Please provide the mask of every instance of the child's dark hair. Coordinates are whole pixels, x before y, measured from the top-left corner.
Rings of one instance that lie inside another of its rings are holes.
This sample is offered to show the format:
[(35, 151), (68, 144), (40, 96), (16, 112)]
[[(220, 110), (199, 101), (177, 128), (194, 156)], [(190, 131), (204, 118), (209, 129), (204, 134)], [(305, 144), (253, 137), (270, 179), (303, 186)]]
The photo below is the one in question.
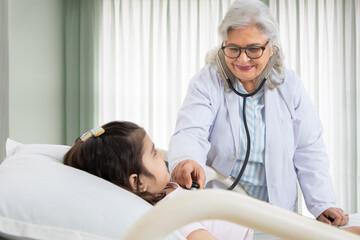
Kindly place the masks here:
[(136, 194), (153, 205), (164, 197), (165, 193), (154, 194), (147, 192), (133, 191), (129, 181), (130, 174), (144, 175), (154, 177), (144, 166), (142, 162), (143, 150), (143, 141), (146, 134), (145, 130), (134, 123), (130, 122), (117, 122), (113, 121), (106, 124), (101, 127), (106, 131), (98, 137), (91, 137), (84, 142), (79, 137), (73, 146), (65, 155), (63, 160), (64, 164), (77, 168), (104, 179), (121, 187)]

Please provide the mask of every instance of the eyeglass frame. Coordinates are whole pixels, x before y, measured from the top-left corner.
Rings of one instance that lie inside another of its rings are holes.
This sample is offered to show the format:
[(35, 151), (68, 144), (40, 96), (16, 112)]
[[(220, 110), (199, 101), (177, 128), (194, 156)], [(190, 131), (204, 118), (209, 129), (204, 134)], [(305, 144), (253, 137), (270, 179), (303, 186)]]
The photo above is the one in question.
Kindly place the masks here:
[[(228, 47), (229, 47), (229, 45), (225, 46), (224, 45), (224, 41), (222, 44), (221, 49), (226, 57), (233, 59), (238, 59), (241, 54), (241, 53), (243, 49), (247, 57), (249, 57), (251, 59), (258, 59), (262, 57), (265, 49), (266, 49), (266, 45), (267, 46), (269, 42), (268, 40), (264, 46), (255, 47), (253, 46), (250, 47), (242, 48), (236, 45), (233, 45), (233, 47), (235, 47), (239, 49), (239, 55), (236, 57), (231, 57), (227, 56), (224, 49)], [(260, 56), (256, 58), (250, 57), (247, 52), (247, 49), (250, 48), (258, 48), (262, 49), (262, 52)]]

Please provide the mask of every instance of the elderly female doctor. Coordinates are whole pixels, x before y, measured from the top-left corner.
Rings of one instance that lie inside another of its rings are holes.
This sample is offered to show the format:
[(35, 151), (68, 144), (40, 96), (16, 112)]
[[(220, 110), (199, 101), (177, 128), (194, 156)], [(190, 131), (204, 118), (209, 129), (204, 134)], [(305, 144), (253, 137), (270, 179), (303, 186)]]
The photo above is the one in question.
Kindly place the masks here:
[[(248, 162), (243, 171), (240, 183), (249, 195), (289, 210), (295, 210), (297, 199), (297, 179), (302, 190), (308, 209), (318, 220), (329, 224), (342, 226), (348, 222), (348, 216), (337, 206), (331, 178), (328, 171), (329, 162), (322, 136), (322, 126), (316, 111), (299, 77), (291, 70), (284, 67), (277, 26), (266, 5), (259, 1), (242, 0), (234, 2), (219, 27), (219, 32), (224, 42), (214, 51), (208, 52), (207, 63), (191, 80), (186, 97), (179, 112), (175, 132), (171, 139), (168, 154), (169, 164), (173, 180), (189, 189), (194, 180), (203, 188), (205, 181), (205, 165), (211, 166), (224, 175), (237, 178), (246, 158)], [(256, 93), (251, 96), (241, 97), (250, 93)]]

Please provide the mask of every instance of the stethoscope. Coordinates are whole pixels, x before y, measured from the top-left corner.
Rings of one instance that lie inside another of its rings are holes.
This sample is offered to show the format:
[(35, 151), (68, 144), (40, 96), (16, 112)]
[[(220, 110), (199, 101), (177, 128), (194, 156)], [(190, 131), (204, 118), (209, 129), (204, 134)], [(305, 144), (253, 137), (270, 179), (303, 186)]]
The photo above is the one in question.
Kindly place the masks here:
[(234, 88), (230, 79), (225, 72), (219, 57), (219, 53), (218, 51), (217, 58), (218, 62), (222, 72), (226, 80), (229, 87), (233, 92), (239, 96), (243, 97), (243, 111), (242, 113), (245, 130), (246, 134), (247, 142), (247, 148), (244, 162), (238, 175), (235, 180), (231, 186), (226, 189), (228, 190), (232, 190), (239, 182), (243, 174), (248, 163), (250, 152), (250, 141), (251, 141), (249, 132), (246, 119), (246, 98), (255, 95), (262, 88), (268, 77), (272, 68), (274, 67), (276, 61), (274, 60), (278, 57), (279, 51), (279, 47), (275, 46), (278, 50), (276, 55), (273, 61), (272, 66), (269, 71), (255, 91), (251, 93), (245, 94), (239, 92)]

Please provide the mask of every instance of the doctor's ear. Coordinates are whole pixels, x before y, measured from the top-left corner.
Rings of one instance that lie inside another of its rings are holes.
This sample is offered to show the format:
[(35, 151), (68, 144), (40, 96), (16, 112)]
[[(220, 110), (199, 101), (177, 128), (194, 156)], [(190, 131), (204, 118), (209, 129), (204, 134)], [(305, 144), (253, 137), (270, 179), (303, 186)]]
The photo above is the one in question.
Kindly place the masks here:
[(147, 187), (147, 186), (143, 184), (140, 180), (139, 176), (136, 174), (131, 174), (129, 177), (129, 181), (131, 188), (134, 192), (145, 192)]
[(280, 50), (280, 48), (276, 45), (275, 45), (271, 47), (273, 48), (270, 49), (270, 58), (275, 52), (277, 57)]
[(270, 50), (270, 57), (273, 55), (274, 51), (278, 50), (275, 48), (277, 47), (272, 47)]

